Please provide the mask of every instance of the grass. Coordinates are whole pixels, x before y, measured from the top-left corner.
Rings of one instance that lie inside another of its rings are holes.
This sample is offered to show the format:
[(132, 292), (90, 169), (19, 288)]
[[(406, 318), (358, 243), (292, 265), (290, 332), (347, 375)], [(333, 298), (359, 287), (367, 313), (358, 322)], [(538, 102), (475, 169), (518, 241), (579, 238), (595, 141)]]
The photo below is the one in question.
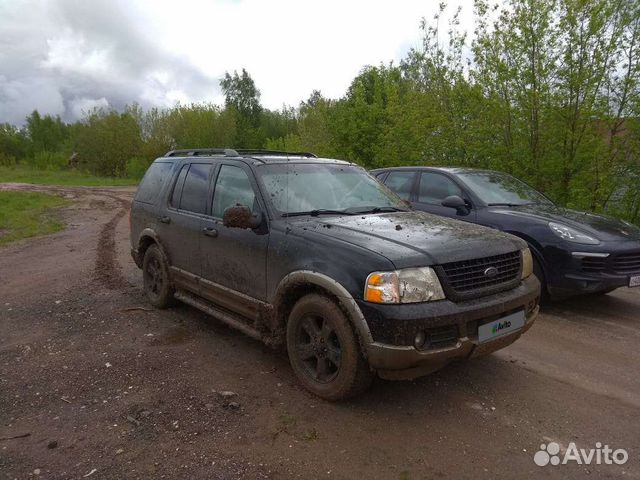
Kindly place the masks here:
[(64, 224), (51, 210), (69, 204), (68, 200), (53, 195), (29, 192), (10, 192), (0, 191), (0, 246), (13, 241), (34, 236), (48, 234), (64, 229)]
[(0, 183), (10, 182), (36, 184), (49, 185), (74, 186), (126, 186), (137, 185), (138, 180), (129, 178), (100, 177), (85, 173), (73, 170), (39, 170), (23, 165), (12, 167), (0, 166)]

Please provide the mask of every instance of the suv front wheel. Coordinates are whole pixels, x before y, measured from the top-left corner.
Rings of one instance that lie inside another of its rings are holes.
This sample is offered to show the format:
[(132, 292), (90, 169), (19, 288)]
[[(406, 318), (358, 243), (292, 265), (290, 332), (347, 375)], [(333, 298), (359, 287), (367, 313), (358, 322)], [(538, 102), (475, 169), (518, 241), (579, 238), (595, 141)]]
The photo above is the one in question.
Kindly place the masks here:
[(172, 304), (174, 300), (174, 291), (170, 281), (168, 263), (165, 256), (157, 245), (153, 244), (146, 251), (144, 256), (142, 269), (143, 271), (143, 287), (146, 295), (151, 304), (158, 308), (166, 308)]
[(346, 316), (334, 301), (324, 296), (316, 294), (309, 294), (299, 300), (290, 313), (287, 326), (287, 348), (290, 362), (295, 373), (304, 386), (313, 393), (327, 400), (339, 400), (355, 396), (369, 387), (374, 376), (362, 355), (358, 341)]

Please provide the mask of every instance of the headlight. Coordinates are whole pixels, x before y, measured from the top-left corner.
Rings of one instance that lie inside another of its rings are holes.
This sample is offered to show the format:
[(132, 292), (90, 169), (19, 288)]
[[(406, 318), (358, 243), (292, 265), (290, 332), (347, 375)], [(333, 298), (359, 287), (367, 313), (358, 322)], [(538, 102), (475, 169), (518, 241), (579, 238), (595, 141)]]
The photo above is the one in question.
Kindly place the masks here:
[(566, 225), (550, 222), (549, 226), (552, 232), (563, 239), (567, 241), (580, 244), (595, 245), (601, 244), (600, 241), (574, 228), (570, 227)]
[(367, 277), (364, 294), (364, 298), (367, 302), (388, 304), (424, 302), (444, 299), (445, 296), (437, 276), (433, 269), (429, 267), (421, 267), (419, 268), (410, 268), (387, 272), (373, 272)]
[(526, 248), (521, 251), (522, 257), (522, 270), (521, 279), (525, 279), (530, 276), (533, 272), (533, 260), (531, 252), (529, 248)]

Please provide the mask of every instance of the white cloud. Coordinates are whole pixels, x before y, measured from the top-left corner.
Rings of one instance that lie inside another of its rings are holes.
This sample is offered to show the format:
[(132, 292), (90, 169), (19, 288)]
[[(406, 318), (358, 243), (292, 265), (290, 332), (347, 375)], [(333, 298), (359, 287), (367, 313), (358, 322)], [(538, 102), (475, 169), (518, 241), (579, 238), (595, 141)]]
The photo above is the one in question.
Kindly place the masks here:
[[(342, 97), (352, 80), (364, 66), (399, 61), (409, 49), (420, 44), (419, 22), (422, 17), (433, 18), (440, 0), (271, 0), (180, 0), (94, 0), (83, 2), (72, 0), (24, 0), (20, 2), (0, 2), (0, 62), (2, 66), (0, 84), (0, 121), (21, 122), (25, 114), (35, 109), (73, 119), (89, 105), (120, 107), (136, 101), (143, 106), (171, 106), (177, 102), (222, 101), (218, 82), (225, 72), (246, 68), (261, 91), (263, 106), (274, 109), (286, 104), (295, 106), (317, 88), (330, 97)], [(456, 0), (450, 3), (465, 5), (462, 24), (471, 32), (471, 1)]]
[(246, 68), (255, 80), (262, 93), (263, 104), (270, 108), (279, 108), (283, 103), (295, 105), (309, 95), (313, 89), (321, 89), (326, 96), (337, 97), (343, 95), (354, 76), (366, 65), (399, 61), (411, 47), (420, 45), (419, 23), (422, 16), (431, 17), (438, 9), (438, 1), (411, 0), (397, 1), (335, 0), (315, 1), (293, 0), (276, 0), (267, 2), (260, 0), (205, 2), (197, 0), (184, 0), (178, 3), (152, 0), (144, 0), (138, 5), (144, 14), (154, 17), (154, 27), (162, 33), (157, 40), (166, 48), (186, 56), (211, 76), (220, 77), (227, 71)]
[(77, 75), (100, 76), (108, 73), (109, 65), (112, 61), (109, 57), (110, 52), (108, 48), (104, 48), (98, 49), (88, 44), (85, 37), (81, 33), (67, 29), (53, 38), (47, 40), (48, 50), (46, 53), (46, 58), (42, 63), (43, 68), (50, 69)]

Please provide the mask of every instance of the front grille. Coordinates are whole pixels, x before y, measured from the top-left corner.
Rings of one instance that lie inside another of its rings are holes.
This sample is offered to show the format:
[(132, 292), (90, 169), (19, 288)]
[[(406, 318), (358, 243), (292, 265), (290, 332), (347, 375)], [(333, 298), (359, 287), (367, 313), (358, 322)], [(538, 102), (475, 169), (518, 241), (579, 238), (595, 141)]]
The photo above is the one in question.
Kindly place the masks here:
[(636, 272), (640, 271), (640, 251), (631, 253), (617, 255), (613, 260), (613, 270), (619, 272)]
[[(443, 264), (438, 268), (444, 288), (449, 297), (455, 300), (477, 297), (514, 287), (519, 281), (521, 272), (521, 256), (519, 251), (488, 257), (454, 262)], [(493, 266), (497, 272), (492, 277), (485, 272)]]
[(581, 268), (583, 272), (590, 273), (596, 273), (604, 271), (606, 267), (606, 258), (596, 257), (584, 257), (581, 261)]

